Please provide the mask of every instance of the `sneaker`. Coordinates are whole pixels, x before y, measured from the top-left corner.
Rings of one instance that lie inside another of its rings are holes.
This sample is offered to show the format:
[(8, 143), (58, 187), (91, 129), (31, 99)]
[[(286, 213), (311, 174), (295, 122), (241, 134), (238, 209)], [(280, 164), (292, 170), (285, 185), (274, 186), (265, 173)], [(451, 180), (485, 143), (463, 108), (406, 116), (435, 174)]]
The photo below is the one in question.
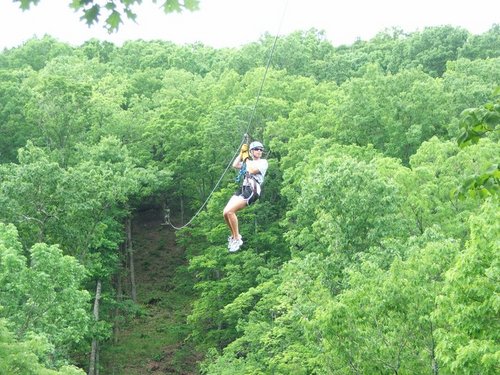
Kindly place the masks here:
[(229, 236), (228, 239), (228, 249), (231, 249), (232, 245), (234, 241), (234, 238), (231, 236)]
[(233, 239), (233, 240), (229, 249), (230, 252), (235, 252), (239, 250), (243, 243), (242, 238), (241, 240), (241, 236), (239, 239)]

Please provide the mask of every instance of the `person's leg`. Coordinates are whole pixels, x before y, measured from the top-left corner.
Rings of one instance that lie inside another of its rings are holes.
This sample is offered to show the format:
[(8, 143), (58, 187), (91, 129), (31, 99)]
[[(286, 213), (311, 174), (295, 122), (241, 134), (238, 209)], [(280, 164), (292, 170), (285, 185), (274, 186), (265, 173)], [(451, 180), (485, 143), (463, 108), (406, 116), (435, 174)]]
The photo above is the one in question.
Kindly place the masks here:
[[(223, 215), (225, 221), (228, 227), (231, 229), (231, 226), (229, 221), (228, 216), (226, 213), (226, 208), (224, 208)], [(230, 202), (231, 202), (232, 197), (225, 206), (228, 207)], [(232, 229), (231, 232), (231, 238), (233, 234), (232, 233)]]
[(247, 202), (243, 197), (239, 196), (232, 196), (224, 209), (223, 214), (225, 220), (231, 230), (231, 234), (234, 239), (239, 239), (240, 237), (239, 231), (238, 220), (236, 214), (236, 212), (247, 206)]

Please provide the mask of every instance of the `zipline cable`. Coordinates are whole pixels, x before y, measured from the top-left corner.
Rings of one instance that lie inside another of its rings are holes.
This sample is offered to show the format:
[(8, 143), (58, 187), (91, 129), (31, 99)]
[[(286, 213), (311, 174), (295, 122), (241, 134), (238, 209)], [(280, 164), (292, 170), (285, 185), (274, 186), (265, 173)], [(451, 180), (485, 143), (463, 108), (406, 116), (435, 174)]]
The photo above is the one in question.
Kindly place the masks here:
[[(278, 38), (282, 25), (288, 4), (288, 0), (286, 0), (285, 6), (279, 26), (278, 31), (275, 36), (274, 40), (269, 56), (264, 74), (261, 84), (258, 91), (251, 115), (249, 119), (245, 134), (249, 134), (249, 130), (255, 114), (256, 110), (263, 88), (270, 65), (276, 46)], [(240, 145), (240, 146), (244, 143), (241, 143)]]
[(213, 194), (215, 192), (225, 175), (232, 165), (242, 146), (248, 138), (248, 133), (250, 129), (263, 88), (276, 46), (279, 35), (287, 8), (289, 0), (287, 0), (284, 9), (279, 25), (268, 59), (265, 70), (253, 107), (247, 126), (245, 133), (238, 147), (214, 187), (201, 206), (187, 223), (179, 227), (172, 224), (170, 220), (170, 210), (166, 209), (164, 218), (165, 222), (161, 225), (169, 225), (176, 230), (180, 230), (191, 224), (194, 219), (198, 216), (205, 207)]

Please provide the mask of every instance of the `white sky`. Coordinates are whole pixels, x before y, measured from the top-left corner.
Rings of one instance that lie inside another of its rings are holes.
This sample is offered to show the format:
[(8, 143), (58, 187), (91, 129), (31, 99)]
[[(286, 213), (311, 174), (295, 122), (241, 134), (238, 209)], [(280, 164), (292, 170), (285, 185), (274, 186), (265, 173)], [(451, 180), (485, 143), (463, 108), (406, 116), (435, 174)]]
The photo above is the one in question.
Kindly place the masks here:
[(200, 0), (200, 11), (165, 14), (159, 8), (160, 0), (157, 5), (150, 0), (145, 0), (134, 8), (138, 14), (137, 24), (127, 19), (116, 34), (109, 35), (100, 24), (89, 28), (69, 6), (70, 0), (40, 0), (39, 4), (24, 12), (19, 9), (19, 5), (11, 0), (0, 0), (0, 49), (16, 47), (34, 36), (50, 35), (61, 41), (77, 46), (89, 39), (96, 38), (120, 45), (127, 40), (141, 39), (146, 40), (157, 39), (168, 40), (178, 44), (200, 42), (213, 47), (234, 47), (258, 40), (265, 33), (285, 35), (294, 31), (314, 28), (326, 31), (326, 36), (334, 45), (351, 44), (357, 39), (368, 40), (386, 28), (398, 27), (407, 32), (421, 30), (427, 26), (453, 25), (463, 27), (475, 35), (489, 30), (493, 24), (500, 23), (500, 0), (315, 0)]

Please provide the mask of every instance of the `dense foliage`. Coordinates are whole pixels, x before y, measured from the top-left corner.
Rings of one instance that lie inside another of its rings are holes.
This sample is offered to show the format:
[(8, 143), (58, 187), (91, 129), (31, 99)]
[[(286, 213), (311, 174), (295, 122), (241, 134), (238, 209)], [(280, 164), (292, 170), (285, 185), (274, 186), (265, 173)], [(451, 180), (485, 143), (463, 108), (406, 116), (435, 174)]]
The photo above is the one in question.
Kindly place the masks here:
[(112, 328), (119, 315), (130, 313), (135, 291), (122, 291), (123, 280), (133, 280), (126, 225), (140, 207), (169, 207), (175, 221), (185, 223), (208, 197), (236, 151), (246, 129), (268, 147), (269, 169), (261, 201), (238, 214), (245, 248), (232, 255), (226, 249), (227, 230), (221, 212), (236, 185), (230, 172), (191, 226), (179, 232), (178, 239), (187, 252), (196, 295), (188, 320), (189, 338), (205, 356), (199, 370), (206, 374), (494, 374), (499, 372), (500, 353), (498, 315), (500, 224), (498, 201), (500, 29), (497, 25), (483, 35), (472, 35), (464, 29), (443, 26), (409, 34), (391, 29), (370, 40), (334, 48), (317, 29), (280, 38), (257, 107), (253, 110), (273, 38), (268, 35), (239, 49), (214, 49), (198, 44), (181, 47), (168, 42), (129, 41), (122, 46), (91, 40), (76, 48), (46, 37), (0, 53), (0, 369), (1, 373), (76, 374), (87, 368), (91, 342), (112, 345)]

